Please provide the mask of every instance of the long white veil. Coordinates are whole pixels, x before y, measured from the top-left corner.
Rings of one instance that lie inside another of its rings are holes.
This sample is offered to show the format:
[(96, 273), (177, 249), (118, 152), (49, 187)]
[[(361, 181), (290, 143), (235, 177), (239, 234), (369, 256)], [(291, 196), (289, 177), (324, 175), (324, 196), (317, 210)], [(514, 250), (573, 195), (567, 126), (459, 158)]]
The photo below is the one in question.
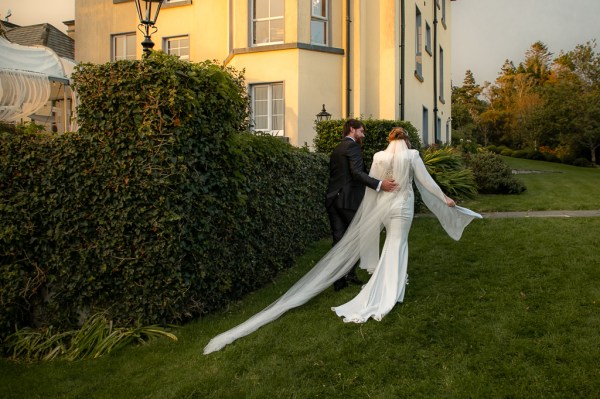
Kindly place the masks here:
[[(389, 166), (393, 165), (392, 175), (399, 185), (398, 191), (392, 193), (380, 192), (367, 188), (364, 198), (351, 224), (341, 240), (305, 275), (277, 300), (260, 312), (241, 324), (212, 338), (203, 351), (205, 355), (218, 350), (237, 339), (248, 335), (264, 325), (276, 319), (287, 311), (305, 303), (329, 287), (337, 280), (346, 275), (357, 261), (361, 258), (360, 268), (371, 270), (377, 265), (379, 250), (379, 239), (383, 226), (382, 222), (389, 211), (391, 201), (398, 195), (405, 195), (412, 189), (410, 175), (411, 154), (403, 140), (393, 140), (384, 151), (377, 153), (370, 171), (371, 176), (381, 180), (389, 171)], [(472, 214), (467, 220), (454, 224), (450, 222), (441, 224), (456, 241), (467, 223), (474, 217), (482, 217), (466, 209)], [(460, 212), (460, 207), (449, 208), (445, 205), (433, 204), (431, 209), (430, 204), (441, 201), (430, 193), (425, 204), (439, 217), (438, 213), (453, 209)], [(453, 215), (441, 214), (443, 220), (452, 219)], [(459, 232), (454, 231), (455, 227)]]

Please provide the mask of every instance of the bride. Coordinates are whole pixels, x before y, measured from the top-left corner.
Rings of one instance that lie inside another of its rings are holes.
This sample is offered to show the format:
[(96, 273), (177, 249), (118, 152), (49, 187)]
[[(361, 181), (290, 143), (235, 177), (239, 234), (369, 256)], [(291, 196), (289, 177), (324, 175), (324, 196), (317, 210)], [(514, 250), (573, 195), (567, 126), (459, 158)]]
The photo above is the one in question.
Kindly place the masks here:
[[(408, 235), (414, 212), (414, 202), (413, 181), (417, 187), (426, 206), (434, 213), (449, 236), (455, 240), (459, 240), (465, 227), (475, 218), (482, 218), (479, 214), (456, 205), (454, 201), (445, 195), (428, 173), (417, 150), (410, 149), (409, 137), (402, 127), (395, 127), (388, 136), (389, 145), (386, 149), (375, 154), (370, 172), (371, 176), (380, 180), (387, 179), (395, 180), (399, 187), (396, 191), (379, 193), (368, 188), (362, 203), (344, 236), (312, 269), (275, 302), (243, 323), (213, 338), (204, 349), (204, 355), (219, 350), (235, 340), (251, 333), (266, 324), (276, 319), (288, 310), (303, 304), (329, 287), (334, 282), (346, 274), (360, 258), (360, 268), (366, 269), (372, 276), (355, 298), (344, 304), (331, 309), (346, 322), (364, 323), (370, 318), (380, 320), (399, 302), (403, 301), (407, 281)], [(386, 239), (380, 254), (379, 236), (384, 226), (386, 230)]]

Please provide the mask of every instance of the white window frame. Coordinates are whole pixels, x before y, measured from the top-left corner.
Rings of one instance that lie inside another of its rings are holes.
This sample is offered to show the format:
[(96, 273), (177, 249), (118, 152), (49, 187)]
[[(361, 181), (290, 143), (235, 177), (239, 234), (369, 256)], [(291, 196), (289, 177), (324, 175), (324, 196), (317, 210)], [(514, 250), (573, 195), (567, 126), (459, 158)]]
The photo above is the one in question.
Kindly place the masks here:
[[(256, 114), (256, 103), (257, 99), (256, 92), (256, 88), (267, 88), (267, 114), (262, 116), (267, 116), (267, 126), (259, 128), (252, 126), (252, 130), (257, 131), (267, 132), (274, 136), (285, 136), (284, 126), (285, 128), (285, 87), (283, 82), (272, 82), (270, 83), (259, 83), (250, 85), (250, 89), (252, 108), (252, 122), (255, 123), (257, 115)], [(281, 101), (283, 113), (281, 114), (274, 114), (274, 101)], [(282, 97), (274, 99), (273, 96), (273, 88), (276, 86), (281, 86)], [(282, 124), (281, 129), (274, 129), (274, 117), (282, 117)]]
[[(251, 46), (255, 47), (276, 44), (280, 44), (284, 43), (285, 33), (285, 4), (284, 0), (251, 0), (251, 10), (250, 14), (251, 24)], [(269, 16), (265, 18), (255, 18), (256, 8), (256, 2), (261, 2), (259, 1), (268, 2), (268, 6), (269, 10), (271, 9), (270, 5), (272, 1), (283, 1), (283, 14), (280, 16)], [(255, 27), (256, 22), (269, 22), (269, 35), (266, 42), (257, 42)], [(282, 40), (272, 40), (272, 32), (271, 23), (274, 21), (280, 21), (280, 19), (283, 23), (283, 36)]]
[[(311, 44), (325, 46), (329, 46), (329, 0), (311, 0)], [(322, 42), (314, 40), (315, 36), (314, 35), (315, 31), (313, 25), (314, 24), (318, 24), (323, 26), (323, 40)], [(313, 13), (315, 3), (321, 4), (321, 10), (323, 10), (325, 15)]]
[[(136, 46), (137, 48), (136, 32), (126, 32), (128, 33), (115, 34), (111, 35), (111, 61), (126, 60), (135, 60), (137, 57), (137, 53)], [(117, 55), (117, 40), (124, 39), (123, 43), (125, 50), (125, 56)], [(133, 50), (133, 54), (128, 54), (128, 50), (130, 50), (127, 45), (128, 38), (134, 38)]]
[[(163, 49), (165, 53), (178, 56), (182, 60), (189, 61), (190, 57), (190, 50), (191, 44), (189, 35), (180, 35), (176, 36), (172, 36), (163, 38)], [(179, 41), (183, 39), (188, 39), (188, 46), (186, 47), (178, 46), (173, 48), (179, 51), (176, 53), (172, 53), (170, 45), (172, 41)], [(187, 49), (187, 54), (181, 55), (181, 49)]]

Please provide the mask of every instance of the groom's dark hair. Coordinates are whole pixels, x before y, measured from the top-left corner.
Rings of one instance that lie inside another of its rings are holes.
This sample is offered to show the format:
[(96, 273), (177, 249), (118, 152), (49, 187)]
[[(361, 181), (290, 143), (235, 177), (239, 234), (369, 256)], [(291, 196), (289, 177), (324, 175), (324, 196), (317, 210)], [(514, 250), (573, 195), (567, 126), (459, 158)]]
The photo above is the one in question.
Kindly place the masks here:
[(365, 128), (364, 124), (360, 121), (355, 119), (349, 119), (344, 123), (343, 130), (343, 136), (346, 137), (350, 132), (350, 128), (357, 129), (361, 128), (365, 129)]

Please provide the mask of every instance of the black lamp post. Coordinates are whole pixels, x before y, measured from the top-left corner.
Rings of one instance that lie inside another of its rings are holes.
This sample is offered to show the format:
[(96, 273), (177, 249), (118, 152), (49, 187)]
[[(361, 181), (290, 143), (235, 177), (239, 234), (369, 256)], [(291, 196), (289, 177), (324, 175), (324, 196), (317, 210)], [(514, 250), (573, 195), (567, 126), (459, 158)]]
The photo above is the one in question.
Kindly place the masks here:
[(325, 104), (323, 104), (322, 110), (316, 115), (317, 121), (318, 122), (325, 120), (330, 120), (331, 118), (331, 114), (327, 112), (325, 108)]
[[(151, 35), (157, 32), (157, 28), (155, 25), (159, 12), (164, 0), (134, 0), (137, 9), (140, 22), (138, 29), (144, 35), (144, 39), (141, 43), (143, 48), (144, 55), (145, 57), (149, 55), (154, 45), (151, 39)], [(149, 29), (153, 29), (152, 33)]]

